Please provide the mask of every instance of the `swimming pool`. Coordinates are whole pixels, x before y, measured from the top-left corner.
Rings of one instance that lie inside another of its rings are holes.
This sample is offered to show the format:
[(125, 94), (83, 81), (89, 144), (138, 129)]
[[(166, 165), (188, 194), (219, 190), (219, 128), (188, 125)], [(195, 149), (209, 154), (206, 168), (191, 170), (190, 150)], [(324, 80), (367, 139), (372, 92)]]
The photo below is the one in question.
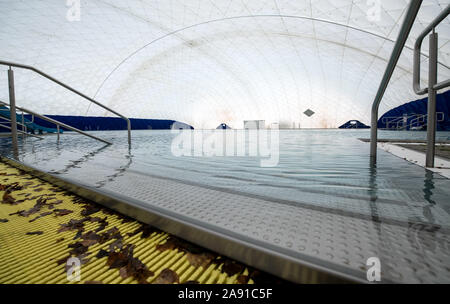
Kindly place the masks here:
[[(365, 280), (367, 267), (366, 262), (369, 257), (378, 257), (382, 265), (382, 278), (387, 282), (450, 282), (450, 180), (380, 150), (377, 167), (369, 166), (369, 145), (357, 139), (369, 137), (369, 130), (280, 130), (278, 134), (279, 148), (279, 159), (275, 166), (263, 167), (259, 156), (174, 156), (173, 141), (180, 134), (169, 131), (134, 131), (132, 149), (128, 150), (125, 132), (95, 132), (96, 136), (112, 141), (113, 146), (105, 146), (88, 138), (73, 134), (63, 134), (58, 145), (55, 136), (46, 136), (44, 140), (28, 139), (20, 145), (20, 161), (39, 169), (100, 190), (130, 198), (179, 217), (184, 221), (227, 236), (251, 245), (267, 248), (273, 252), (321, 268)], [(380, 131), (379, 138), (425, 139), (426, 132), (404, 132)], [(1, 142), (2, 155), (10, 156), (9, 139), (3, 138)], [(450, 132), (438, 132), (438, 139), (450, 139)], [(203, 131), (192, 131), (197, 135)]]

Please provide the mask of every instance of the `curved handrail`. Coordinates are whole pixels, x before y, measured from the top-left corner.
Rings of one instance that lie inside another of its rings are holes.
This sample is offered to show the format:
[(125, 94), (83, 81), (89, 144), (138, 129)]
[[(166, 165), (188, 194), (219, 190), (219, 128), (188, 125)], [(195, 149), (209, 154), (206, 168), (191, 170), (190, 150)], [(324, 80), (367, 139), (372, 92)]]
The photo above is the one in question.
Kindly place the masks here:
[[(30, 114), (54, 124), (62, 127), (76, 132), (86, 136), (97, 140), (109, 145), (113, 144), (112, 143), (92, 135), (87, 133), (83, 131), (53, 119), (39, 114), (25, 108), (20, 107), (16, 106), (16, 108), (22, 111)], [(9, 105), (8, 104), (0, 100), (0, 104), (7, 105)]]
[(89, 97), (75, 89), (64, 83), (32, 66), (0, 60), (0, 65), (5, 65), (5, 66), (21, 68), (33, 71), (34, 72), (69, 90), (76, 94), (97, 105), (127, 121), (128, 137), (128, 144), (131, 149), (131, 124), (130, 119), (126, 117), (95, 100)]
[[(418, 37), (415, 44), (414, 48), (413, 67), (413, 88), (415, 93), (419, 95), (423, 95), (428, 93), (428, 88), (420, 88), (420, 66), (421, 48), (423, 40), (426, 36), (429, 33), (450, 14), (450, 5), (449, 5), (428, 25)], [(433, 86), (433, 90), (438, 90), (450, 86), (450, 79), (440, 82)]]
[(378, 112), (379, 106), (386, 90), (393, 73), (401, 54), (412, 27), (422, 3), (423, 0), (411, 0), (409, 4), (394, 47), (391, 54), (389, 61), (372, 105), (371, 115), (370, 160), (371, 165), (376, 165), (377, 143), (377, 132)]

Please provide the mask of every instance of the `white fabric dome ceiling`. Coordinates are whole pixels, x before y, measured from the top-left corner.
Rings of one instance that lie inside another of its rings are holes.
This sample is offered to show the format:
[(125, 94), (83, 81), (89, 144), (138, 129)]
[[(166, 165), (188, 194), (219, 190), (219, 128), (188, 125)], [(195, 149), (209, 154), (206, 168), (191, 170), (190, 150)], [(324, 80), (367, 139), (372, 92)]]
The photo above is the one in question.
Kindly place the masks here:
[[(66, 17), (69, 8), (64, 0), (34, 0), (18, 1), (0, 0), (0, 59), (33, 65), (129, 117), (173, 119), (188, 123), (197, 128), (213, 128), (223, 122), (235, 128), (242, 128), (243, 120), (257, 119), (304, 127), (336, 127), (350, 119), (357, 119), (369, 124), (371, 105), (391, 52), (409, 1), (382, 0), (379, 21), (371, 21), (370, 15), (374, 0), (319, 0), (315, 1), (267, 0), (145, 0), (138, 1), (80, 0), (80, 21), (69, 22)], [(15, 69), (17, 104), (46, 114), (106, 116), (110, 114), (32, 72)], [(412, 47), (417, 36), (450, 1), (425, 0), (381, 105), (380, 114), (394, 107), (419, 97), (412, 90)], [(450, 23), (448, 17), (439, 27), (439, 80), (450, 78)], [(0, 100), (8, 100), (6, 67), (0, 67)], [(427, 76), (427, 58), (422, 56), (422, 80), (425, 87)], [(309, 118), (302, 113), (311, 108), (316, 114)], [(423, 46), (424, 55), (428, 50), (427, 38)]]

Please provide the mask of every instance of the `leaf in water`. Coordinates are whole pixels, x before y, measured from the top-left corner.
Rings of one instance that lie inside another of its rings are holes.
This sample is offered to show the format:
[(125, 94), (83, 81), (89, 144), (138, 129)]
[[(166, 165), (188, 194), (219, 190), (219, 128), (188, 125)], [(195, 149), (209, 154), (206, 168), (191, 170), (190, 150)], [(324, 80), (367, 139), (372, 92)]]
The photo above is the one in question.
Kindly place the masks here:
[(32, 232), (27, 232), (26, 235), (42, 235), (43, 233), (43, 231), (36, 231)]
[(179, 283), (179, 278), (177, 274), (177, 273), (172, 270), (167, 268), (162, 271), (154, 281), (153, 284), (168, 284)]

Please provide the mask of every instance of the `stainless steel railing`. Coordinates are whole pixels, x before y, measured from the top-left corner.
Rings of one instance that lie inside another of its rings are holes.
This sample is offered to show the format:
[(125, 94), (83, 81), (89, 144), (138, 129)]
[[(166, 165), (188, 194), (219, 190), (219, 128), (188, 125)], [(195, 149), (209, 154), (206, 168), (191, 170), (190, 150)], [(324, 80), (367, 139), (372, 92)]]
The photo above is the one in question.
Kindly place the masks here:
[[(99, 138), (95, 136), (73, 127), (58, 121), (43, 115), (41, 115), (30, 110), (20, 107), (15, 106), (17, 110), (18, 109), (22, 111), (30, 114), (34, 116), (42, 119), (51, 123), (55, 124), (57, 127), (58, 141), (59, 139), (59, 127), (62, 127), (81, 134), (110, 145), (112, 143), (103, 139)], [(7, 105), (9, 105), (8, 104), (0, 100), (0, 104)]]
[(377, 147), (377, 132), (378, 112), (379, 106), (386, 90), (402, 51), (422, 3), (422, 0), (411, 0), (401, 27), (393, 50), (386, 69), (382, 79), (373, 103), (372, 105), (371, 118), (371, 129), (370, 152), (371, 165), (376, 165)]
[[(450, 86), (450, 79), (437, 83), (437, 72), (438, 36), (435, 32), (436, 26), (446, 18), (450, 13), (450, 4), (425, 28), (425, 29), (419, 36), (415, 44), (414, 53), (413, 88), (418, 95), (429, 93), (428, 102), (427, 139), (427, 150), (426, 167), (434, 167), (434, 155), (436, 124), (436, 94), (437, 90)], [(422, 3), (422, 0), (411, 0), (389, 62), (372, 106), (371, 121), (370, 157), (372, 165), (376, 164), (377, 148), (377, 133), (378, 111), (379, 106), (399, 58), (415, 19)], [(428, 88), (420, 89), (420, 65), (421, 47), (424, 37), (432, 31), (433, 32), (430, 36), (429, 61), (429, 71)]]
[[(438, 83), (437, 75), (438, 53), (438, 35), (435, 31), (436, 26), (442, 22), (450, 13), (450, 4), (424, 29), (417, 39), (414, 48), (413, 86), (415, 94), (423, 95), (428, 93), (428, 100), (427, 111), (428, 115), (427, 122), (427, 139), (426, 162), (426, 167), (434, 167), (435, 149), (436, 125), (437, 125), (436, 110), (436, 98), (438, 90), (450, 86), (450, 79)], [(423, 40), (430, 32), (429, 39), (429, 50), (428, 87), (422, 89), (420, 86), (420, 66), (421, 48)]]
[[(8, 74), (10, 103), (9, 103), (11, 114), (11, 122), (13, 126), (12, 128), (13, 146), (17, 147), (17, 140), (16, 117), (15, 113), (16, 113), (14, 85), (14, 76), (13, 72), (12, 67), (15, 67), (30, 70), (69, 90), (76, 94), (93, 103), (114, 114), (123, 119), (127, 121), (128, 139), (128, 144), (131, 149), (131, 124), (130, 120), (126, 117), (108, 107), (97, 101), (89, 97), (75, 89), (53, 77), (45, 73), (34, 67), (22, 64), (5, 61), (0, 60), (0, 65), (9, 66)], [(61, 123), (55, 120), (51, 120), (55, 124), (82, 134), (109, 144), (111, 143), (88, 134), (82, 131), (77, 129)], [(33, 112), (35, 116), (48, 120), (49, 118), (38, 114)], [(32, 111), (28, 110), (25, 112), (31, 113)]]

